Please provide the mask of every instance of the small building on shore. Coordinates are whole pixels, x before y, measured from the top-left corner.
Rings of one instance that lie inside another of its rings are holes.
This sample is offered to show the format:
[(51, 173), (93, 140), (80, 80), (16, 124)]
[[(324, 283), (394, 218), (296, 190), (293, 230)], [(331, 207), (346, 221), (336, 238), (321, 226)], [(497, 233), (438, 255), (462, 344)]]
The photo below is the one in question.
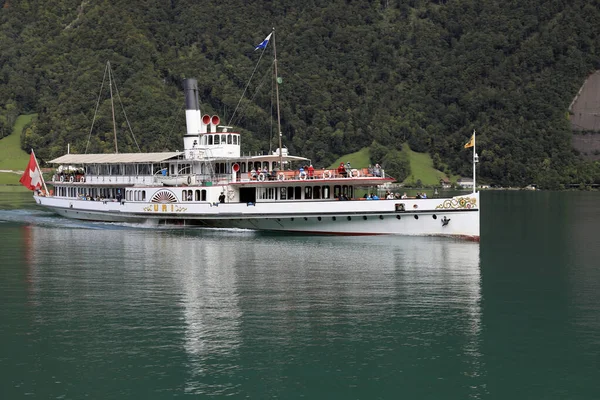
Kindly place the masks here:
[(457, 180), (457, 184), (461, 187), (467, 189), (473, 189), (473, 184), (474, 186), (473, 179), (471, 178), (461, 178)]

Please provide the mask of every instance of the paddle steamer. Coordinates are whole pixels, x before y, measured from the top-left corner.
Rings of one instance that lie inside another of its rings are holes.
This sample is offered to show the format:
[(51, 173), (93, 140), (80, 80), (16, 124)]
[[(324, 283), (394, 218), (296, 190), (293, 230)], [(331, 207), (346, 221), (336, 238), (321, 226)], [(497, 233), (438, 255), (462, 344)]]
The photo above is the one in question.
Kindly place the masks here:
[(37, 191), (34, 196), (37, 203), (65, 217), (83, 220), (121, 222), (194, 225), (210, 227), (350, 235), (425, 235), (459, 237), (479, 241), (479, 193), (441, 199), (393, 199), (367, 200), (359, 194), (394, 180), (385, 175), (385, 170), (352, 169), (348, 171), (336, 169), (311, 169), (300, 171), (299, 166), (310, 165), (310, 159), (290, 155), (283, 146), (271, 154), (242, 156), (241, 151), (242, 134), (221, 126), (218, 116), (200, 115), (197, 80), (189, 79), (184, 82), (187, 130), (183, 139), (184, 151), (154, 153), (66, 154), (49, 162), (58, 166), (50, 184), (55, 188), (49, 192)]

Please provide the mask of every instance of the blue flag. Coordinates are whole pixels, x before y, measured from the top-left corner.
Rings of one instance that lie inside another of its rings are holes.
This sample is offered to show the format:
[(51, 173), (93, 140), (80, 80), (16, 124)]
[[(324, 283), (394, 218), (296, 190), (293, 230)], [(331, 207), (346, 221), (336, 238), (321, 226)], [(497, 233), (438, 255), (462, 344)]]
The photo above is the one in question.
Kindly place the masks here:
[(255, 47), (255, 50), (261, 49), (265, 49), (267, 46), (269, 41), (272, 34), (272, 31), (262, 42)]

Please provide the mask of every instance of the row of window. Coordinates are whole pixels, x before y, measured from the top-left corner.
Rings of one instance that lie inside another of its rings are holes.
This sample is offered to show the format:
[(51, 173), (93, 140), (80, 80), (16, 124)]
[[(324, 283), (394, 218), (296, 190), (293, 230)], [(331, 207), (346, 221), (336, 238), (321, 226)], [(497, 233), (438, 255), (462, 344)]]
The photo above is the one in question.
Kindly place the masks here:
[[(244, 173), (252, 171), (252, 169), (259, 171), (266, 169), (270, 171), (276, 170), (278, 166), (278, 162), (273, 161), (272, 163), (265, 161), (263, 162), (257, 161), (255, 162), (244, 162), (238, 163), (240, 173)], [(233, 170), (233, 165), (237, 163), (234, 163), (230, 164), (222, 162), (218, 162), (214, 164), (214, 172), (217, 174), (231, 173)]]
[(182, 195), (181, 197), (182, 201), (206, 201), (207, 195), (207, 191), (203, 189), (204, 190), (182, 190)]
[(257, 188), (257, 199), (276, 200), (308, 200), (331, 199), (336, 199), (341, 197), (352, 198), (354, 194), (354, 190), (353, 186), (345, 185), (333, 185), (333, 192), (330, 185), (316, 185), (312, 186), (300, 186), (276, 187)]
[[(122, 193), (121, 189), (109, 188), (95, 188), (85, 187), (81, 188), (73, 187), (65, 187), (57, 186), (56, 189), (56, 196), (63, 197), (73, 197), (71, 198), (89, 197), (93, 199), (101, 198), (102, 199), (117, 199), (120, 193)], [(144, 192), (144, 200), (145, 198), (145, 190)]]
[(91, 165), (85, 165), (85, 171), (86, 175), (93, 175), (97, 176), (102, 175), (106, 176), (111, 175), (129, 175), (133, 176), (138, 175), (150, 175), (152, 172), (152, 164), (93, 164)]
[[(116, 176), (124, 175), (128, 176), (147, 175), (159, 172), (162, 168), (157, 164), (96, 164), (92, 165), (86, 165), (85, 170), (86, 175), (95, 176)], [(169, 171), (170, 175), (189, 175), (192, 171), (192, 165), (188, 163), (184, 163), (180, 164), (169, 164)]]
[(266, 169), (270, 171), (276, 170), (278, 167), (278, 161), (271, 161), (273, 162), (265, 161), (262, 162), (258, 161), (253, 162), (243, 162), (239, 163), (240, 165), (240, 172), (243, 173), (249, 172), (253, 170), (260, 171)]
[(192, 170), (192, 168), (191, 164), (171, 164), (170, 167), (170, 175), (186, 175), (191, 174)]
[(127, 191), (126, 192), (126, 200), (131, 201), (146, 201), (146, 191), (144, 190), (129, 190)]
[[(120, 176), (124, 175), (128, 176), (149, 175), (158, 173), (161, 169), (165, 168), (165, 164), (127, 164), (94, 164), (85, 166), (85, 174), (92, 176)], [(206, 169), (204, 164), (200, 164), (197, 171), (192, 171), (192, 165), (188, 163), (169, 163), (168, 170), (170, 175), (187, 175), (193, 173), (203, 174), (213, 172)], [(263, 162), (258, 161), (254, 162), (244, 162), (238, 163), (240, 168), (239, 172), (244, 173), (249, 172), (253, 169), (259, 171), (266, 169), (270, 171), (274, 170), (278, 168), (278, 162), (275, 161), (271, 162), (265, 161)], [(214, 164), (214, 173), (221, 174), (232, 172), (232, 168), (235, 163), (228, 163), (220, 162)]]
[[(240, 135), (235, 133), (228, 133), (226, 134), (222, 133), (220, 134), (206, 134), (201, 136), (200, 143), (202, 145), (213, 145), (226, 144), (241, 145), (241, 140)], [(194, 145), (198, 144), (194, 140)]]

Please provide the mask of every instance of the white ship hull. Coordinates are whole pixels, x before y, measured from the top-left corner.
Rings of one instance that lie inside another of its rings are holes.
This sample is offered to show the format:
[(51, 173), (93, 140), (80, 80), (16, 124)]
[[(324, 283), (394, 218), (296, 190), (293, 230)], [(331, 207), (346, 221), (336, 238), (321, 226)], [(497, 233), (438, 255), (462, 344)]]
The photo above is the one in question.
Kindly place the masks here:
[(304, 233), (351, 235), (414, 235), (455, 237), (479, 241), (479, 193), (446, 199), (416, 199), (332, 201), (266, 202), (253, 204), (239, 203), (184, 202), (168, 203), (158, 203), (127, 201), (95, 201), (35, 196), (37, 203), (65, 217), (93, 221), (194, 225), (209, 227), (232, 228)]

